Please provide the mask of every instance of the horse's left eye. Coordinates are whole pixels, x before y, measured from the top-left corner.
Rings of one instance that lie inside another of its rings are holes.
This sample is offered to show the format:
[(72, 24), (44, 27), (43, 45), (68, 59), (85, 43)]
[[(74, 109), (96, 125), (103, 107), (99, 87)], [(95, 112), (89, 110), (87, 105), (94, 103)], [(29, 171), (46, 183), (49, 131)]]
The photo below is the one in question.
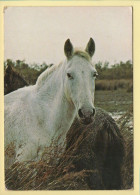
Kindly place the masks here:
[(73, 76), (69, 73), (67, 73), (67, 76), (69, 79), (73, 79)]
[(95, 79), (98, 75), (98, 73), (96, 72), (95, 73), (94, 71), (93, 76)]

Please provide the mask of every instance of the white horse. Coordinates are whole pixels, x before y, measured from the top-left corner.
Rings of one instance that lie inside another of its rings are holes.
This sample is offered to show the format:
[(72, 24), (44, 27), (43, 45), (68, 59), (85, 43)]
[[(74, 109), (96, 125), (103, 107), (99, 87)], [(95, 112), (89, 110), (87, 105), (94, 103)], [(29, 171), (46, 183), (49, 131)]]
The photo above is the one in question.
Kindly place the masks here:
[(85, 51), (74, 50), (69, 38), (65, 43), (64, 47), (64, 51), (66, 56), (66, 60), (62, 63), (57, 66), (53, 66), (45, 71), (39, 76), (37, 81), (35, 85), (22, 88), (15, 91), (5, 96), (5, 149), (9, 144), (14, 143), (15, 147), (15, 161), (24, 161), (36, 159), (38, 155), (38, 147), (42, 148), (51, 144), (51, 140), (60, 135), (61, 139), (60, 138), (59, 143), (65, 142), (66, 135), (76, 116), (77, 116), (82, 123), (87, 124), (91, 123), (95, 114), (94, 101), (95, 82), (95, 78), (97, 73), (95, 68), (92, 63), (91, 59), (94, 53), (95, 49), (95, 43), (91, 37), (85, 50)]

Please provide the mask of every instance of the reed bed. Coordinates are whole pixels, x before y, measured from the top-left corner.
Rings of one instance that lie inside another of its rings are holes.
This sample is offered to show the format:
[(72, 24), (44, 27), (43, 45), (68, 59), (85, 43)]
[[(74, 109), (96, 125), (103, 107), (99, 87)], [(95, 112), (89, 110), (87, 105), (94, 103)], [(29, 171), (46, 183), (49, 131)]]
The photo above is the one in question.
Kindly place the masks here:
[(120, 79), (116, 80), (96, 80), (96, 90), (113, 90), (122, 89), (126, 89), (127, 92), (133, 92), (133, 80), (131, 79)]
[[(133, 175), (134, 171), (133, 162), (134, 158), (133, 153), (134, 155), (133, 146), (134, 141), (133, 138), (133, 105), (131, 105), (128, 111), (120, 118), (119, 118), (117, 122), (118, 122), (122, 134), (125, 139), (125, 155), (122, 168), (123, 187), (125, 189), (133, 188)], [(131, 126), (130, 124), (130, 120), (132, 124)]]
[(66, 152), (62, 153), (63, 150), (64, 152), (64, 146), (60, 146), (56, 145), (55, 147), (54, 142), (49, 148), (45, 148), (41, 159), (37, 162), (33, 161), (20, 163), (14, 163), (12, 166), (5, 170), (5, 184), (7, 189), (12, 190), (66, 190), (85, 189), (89, 189), (89, 188), (85, 181), (86, 176), (89, 171), (84, 170), (76, 172), (69, 170), (74, 168), (74, 165), (72, 163), (74, 159), (79, 158), (80, 158), (80, 155), (76, 155), (72, 154), (74, 152), (70, 152), (69, 153), (70, 149)]

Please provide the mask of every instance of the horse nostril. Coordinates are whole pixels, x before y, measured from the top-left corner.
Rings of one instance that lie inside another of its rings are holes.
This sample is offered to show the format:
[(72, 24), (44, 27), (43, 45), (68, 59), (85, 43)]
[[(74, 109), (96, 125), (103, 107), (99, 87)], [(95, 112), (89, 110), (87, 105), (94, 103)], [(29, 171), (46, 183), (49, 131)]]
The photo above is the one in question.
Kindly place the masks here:
[(81, 109), (79, 109), (78, 113), (80, 118), (84, 118), (84, 116)]

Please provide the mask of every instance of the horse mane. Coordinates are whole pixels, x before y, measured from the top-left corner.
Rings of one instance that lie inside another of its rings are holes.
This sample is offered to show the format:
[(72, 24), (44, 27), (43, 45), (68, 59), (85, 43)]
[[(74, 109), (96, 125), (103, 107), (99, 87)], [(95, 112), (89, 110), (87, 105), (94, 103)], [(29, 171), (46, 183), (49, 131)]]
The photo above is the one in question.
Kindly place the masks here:
[(46, 69), (43, 73), (40, 74), (37, 80), (36, 85), (40, 86), (47, 78), (50, 74), (54, 72), (56, 69), (62, 65), (62, 62), (57, 65), (54, 65), (48, 68), (47, 67), (47, 71)]
[[(58, 65), (54, 65), (50, 67), (41, 74), (38, 78), (36, 84), (39, 86), (46, 80), (48, 76), (52, 73), (59, 67), (63, 64), (62, 63), (61, 61)], [(86, 59), (87, 61), (91, 62), (91, 58), (87, 52), (85, 51), (83, 51), (79, 49), (75, 49), (72, 58), (74, 56), (78, 56)]]

